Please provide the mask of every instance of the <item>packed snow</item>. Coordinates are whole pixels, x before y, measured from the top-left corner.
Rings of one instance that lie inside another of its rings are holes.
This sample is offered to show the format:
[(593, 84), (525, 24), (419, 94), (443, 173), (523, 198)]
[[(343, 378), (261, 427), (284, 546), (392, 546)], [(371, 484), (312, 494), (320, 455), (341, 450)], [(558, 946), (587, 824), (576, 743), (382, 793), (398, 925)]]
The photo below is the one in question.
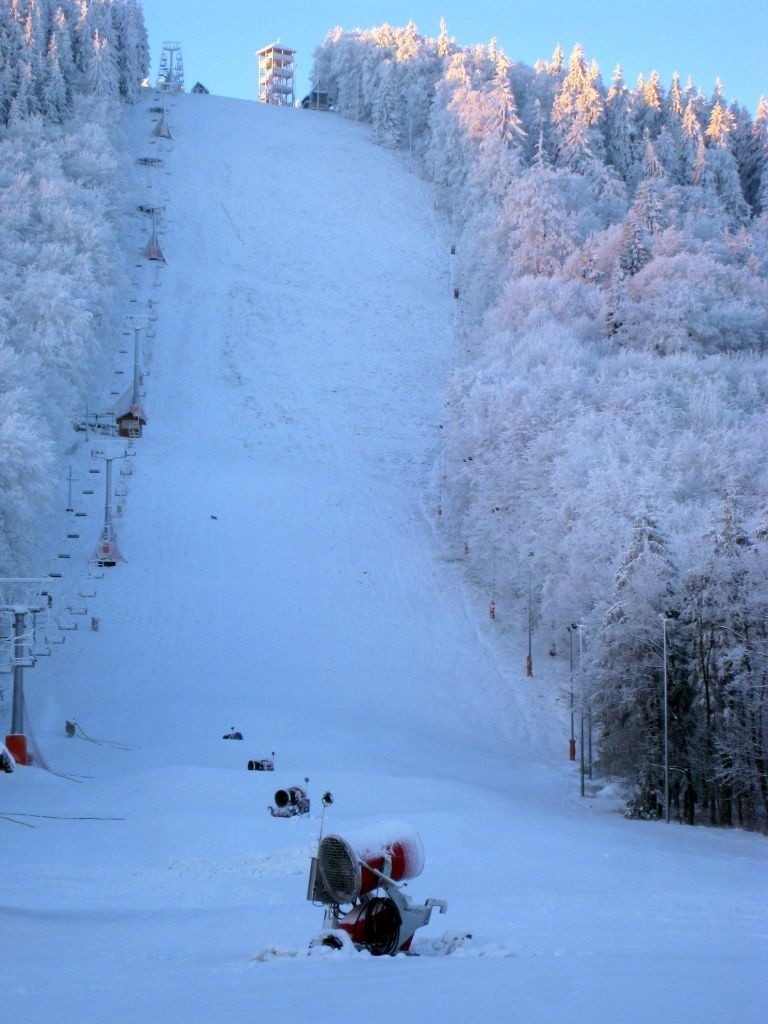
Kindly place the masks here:
[[(66, 514), (67, 480), (61, 482), (61, 514), (51, 548), (50, 655), (25, 672), (28, 724), (41, 763), (0, 776), (2, 991), (5, 1014), (28, 1021), (199, 1022), (263, 1019), (273, 1022), (390, 1021), (648, 1022), (762, 1022), (768, 993), (768, 924), (765, 838), (750, 833), (627, 821), (619, 794), (590, 782), (580, 798), (578, 764), (568, 761), (569, 658), (533, 641), (533, 678), (525, 676), (526, 639), (521, 624), (494, 620), (441, 539), (436, 467), (448, 377), (457, 360), (457, 312), (450, 281), (449, 239), (428, 186), (408, 171), (407, 159), (373, 147), (367, 129), (328, 115), (203, 96), (174, 96), (167, 112), (172, 141), (153, 138), (150, 94), (125, 113), (125, 165), (134, 167), (126, 204), (124, 315), (140, 325), (147, 429), (133, 442), (73, 434), (74, 511)], [(309, 950), (323, 913), (306, 900), (309, 864), (320, 834), (390, 830), (394, 819), (419, 832), (425, 870), (407, 885), (411, 898), (448, 901), (414, 940), (415, 957)], [(91, 562), (104, 516), (104, 462), (91, 449), (115, 456), (113, 509), (122, 561), (110, 569)], [(132, 371), (132, 330), (116, 332), (114, 371), (93, 407), (107, 407)], [(268, 814), (278, 787), (307, 786), (312, 812), (287, 820)], [(166, 265), (145, 259), (151, 227), (140, 206), (163, 206), (159, 237)], [(472, 936), (449, 956), (437, 956), (445, 932)], [(247, 771), (247, 760), (274, 757), (275, 772)], [(8, 732), (8, 698), (0, 709)]]

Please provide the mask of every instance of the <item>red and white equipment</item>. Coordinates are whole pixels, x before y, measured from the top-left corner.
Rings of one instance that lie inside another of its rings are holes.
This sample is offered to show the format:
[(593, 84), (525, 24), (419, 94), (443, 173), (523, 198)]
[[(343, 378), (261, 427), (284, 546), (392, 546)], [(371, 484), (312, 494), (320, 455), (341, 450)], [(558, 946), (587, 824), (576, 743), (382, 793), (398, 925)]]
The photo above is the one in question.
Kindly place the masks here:
[[(316, 857), (312, 858), (307, 899), (326, 906), (323, 930), (312, 944), (340, 948), (350, 941), (358, 950), (366, 950), (373, 955), (394, 955), (399, 952), (408, 952), (416, 930), (428, 923), (433, 909), (437, 907), (441, 914), (447, 911), (447, 902), (429, 898), (422, 904), (414, 903), (404, 895), (398, 883), (421, 875), (424, 864), (423, 848), (418, 835), (400, 827), (396, 838), (362, 836), (354, 845), (337, 835), (328, 835), (320, 840)], [(351, 909), (341, 910), (348, 903)]]

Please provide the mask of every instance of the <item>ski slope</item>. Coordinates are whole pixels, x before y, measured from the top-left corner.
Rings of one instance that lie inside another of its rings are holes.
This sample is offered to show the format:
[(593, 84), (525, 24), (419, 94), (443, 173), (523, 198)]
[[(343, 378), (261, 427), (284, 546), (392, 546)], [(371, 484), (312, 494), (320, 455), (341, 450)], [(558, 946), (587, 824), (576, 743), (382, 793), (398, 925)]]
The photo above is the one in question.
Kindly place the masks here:
[[(116, 311), (115, 371), (131, 373), (131, 339), (120, 333), (123, 316), (153, 314), (142, 337), (148, 426), (115, 467), (117, 540), (125, 561), (103, 570), (90, 563), (103, 515), (103, 460), (88, 458), (93, 447), (118, 456), (124, 443), (82, 437), (73, 451), (78, 519), (62, 510), (46, 571), (63, 572), (53, 583), (52, 655), (24, 674), (31, 731), (53, 774), (30, 766), (0, 778), (0, 989), (8, 1019), (48, 1022), (291, 1022), (526, 1022), (763, 1022), (768, 991), (766, 839), (742, 833), (627, 822), (608, 790), (578, 797), (578, 774), (567, 760), (567, 660), (534, 647), (534, 679), (524, 678), (525, 639), (501, 608), (495, 623), (440, 536), (435, 479), (445, 387), (455, 358), (448, 235), (433, 211), (432, 194), (399, 157), (373, 147), (365, 129), (328, 115), (203, 96), (178, 96), (167, 110), (173, 141), (152, 140), (151, 97), (126, 112), (125, 308)], [(308, 866), (320, 832), (398, 828), (401, 821), (419, 831), (426, 852), (425, 872), (408, 885), (412, 899), (447, 899), (449, 911), (416, 935), (417, 957), (306, 953), (323, 913), (306, 901)], [(311, 815), (282, 821), (267, 814), (276, 790), (307, 779)], [(144, 259), (149, 223), (134, 211), (139, 204), (164, 206), (160, 235), (166, 266)], [(429, 955), (445, 930), (473, 934), (453, 956)], [(275, 752), (275, 773), (247, 772), (246, 762)], [(335, 798), (321, 822), (320, 795), (328, 789)], [(163, 160), (157, 167), (134, 163), (146, 155)], [(93, 403), (107, 403), (111, 377)], [(234, 726), (244, 742), (221, 739)]]

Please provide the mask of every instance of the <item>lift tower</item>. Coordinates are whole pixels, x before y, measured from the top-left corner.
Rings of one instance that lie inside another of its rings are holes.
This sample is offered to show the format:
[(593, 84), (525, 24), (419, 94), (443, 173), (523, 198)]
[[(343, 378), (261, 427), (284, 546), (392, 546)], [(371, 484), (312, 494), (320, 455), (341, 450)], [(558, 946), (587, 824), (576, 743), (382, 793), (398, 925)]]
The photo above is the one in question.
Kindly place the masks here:
[(181, 46), (179, 42), (163, 42), (157, 81), (157, 89), (174, 93), (183, 92), (184, 86), (184, 79), (183, 62)]
[[(6, 746), (18, 764), (25, 765), (29, 764), (27, 752), (27, 738), (25, 734), (25, 710), (23, 669), (35, 666), (37, 656), (35, 642), (35, 616), (50, 607), (50, 596), (46, 588), (46, 580), (39, 578), (2, 578), (0, 582), (0, 624), (3, 628), (2, 643), (9, 645), (6, 659), (13, 674), (13, 686), (10, 733), (5, 739)], [(10, 625), (13, 633), (6, 635), (5, 630)]]

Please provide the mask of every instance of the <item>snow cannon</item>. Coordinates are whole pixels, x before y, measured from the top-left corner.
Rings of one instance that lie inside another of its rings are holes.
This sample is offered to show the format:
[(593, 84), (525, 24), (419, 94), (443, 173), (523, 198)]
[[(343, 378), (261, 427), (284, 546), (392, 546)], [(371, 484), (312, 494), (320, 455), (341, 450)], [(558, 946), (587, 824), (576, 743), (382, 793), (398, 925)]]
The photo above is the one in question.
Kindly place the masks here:
[[(366, 950), (373, 955), (394, 955), (399, 952), (408, 952), (416, 930), (428, 923), (435, 906), (441, 914), (447, 911), (447, 902), (430, 898), (422, 904), (415, 904), (402, 893), (398, 883), (419, 876), (425, 866), (423, 849), (419, 835), (399, 826), (395, 835), (363, 836), (352, 843), (337, 835), (328, 835), (320, 840), (316, 857), (311, 862), (308, 899), (326, 906), (323, 930), (310, 944), (339, 949), (351, 943), (357, 950)], [(350, 910), (341, 910), (346, 904), (351, 904)]]
[(422, 873), (424, 865), (424, 852), (419, 836), (414, 833), (396, 839), (358, 842), (356, 849), (341, 836), (329, 835), (320, 840), (317, 857), (319, 873), (326, 890), (337, 904), (352, 903), (360, 897), (378, 888), (382, 877), (397, 882), (417, 877)]
[(275, 794), (274, 799), (275, 806), (269, 806), (269, 810), (272, 816), (283, 817), (291, 817), (309, 813), (310, 807), (310, 801), (305, 789), (299, 786), (293, 786), (286, 789), (278, 789)]

